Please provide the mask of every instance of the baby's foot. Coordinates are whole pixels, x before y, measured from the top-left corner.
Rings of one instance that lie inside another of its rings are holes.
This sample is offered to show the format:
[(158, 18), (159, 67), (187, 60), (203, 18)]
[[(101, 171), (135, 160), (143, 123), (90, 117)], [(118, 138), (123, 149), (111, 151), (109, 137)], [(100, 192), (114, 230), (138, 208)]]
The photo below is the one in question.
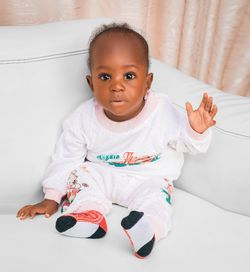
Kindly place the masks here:
[(65, 235), (70, 236), (84, 238), (90, 238), (94, 239), (97, 238), (101, 238), (106, 234), (107, 230), (107, 226), (105, 218), (101, 213), (95, 210), (87, 210), (89, 211), (85, 211), (77, 213), (70, 213), (59, 217), (56, 222), (56, 229), (61, 233)]
[(147, 218), (144, 214), (143, 212), (133, 211), (131, 211), (129, 215), (126, 217), (122, 219), (121, 224), (130, 241), (132, 245), (134, 250), (135, 256), (139, 258), (143, 258), (149, 255), (151, 252), (153, 248), (155, 240), (155, 236), (152, 228), (150, 223)]

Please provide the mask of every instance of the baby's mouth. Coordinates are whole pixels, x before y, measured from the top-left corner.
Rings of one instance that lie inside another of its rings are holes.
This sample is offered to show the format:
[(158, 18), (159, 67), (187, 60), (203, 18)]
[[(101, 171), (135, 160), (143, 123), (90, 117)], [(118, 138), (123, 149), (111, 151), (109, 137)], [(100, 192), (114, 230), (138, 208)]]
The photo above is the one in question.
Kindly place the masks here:
[(109, 102), (111, 103), (120, 104), (118, 103), (123, 103), (128, 102), (124, 99), (113, 99)]

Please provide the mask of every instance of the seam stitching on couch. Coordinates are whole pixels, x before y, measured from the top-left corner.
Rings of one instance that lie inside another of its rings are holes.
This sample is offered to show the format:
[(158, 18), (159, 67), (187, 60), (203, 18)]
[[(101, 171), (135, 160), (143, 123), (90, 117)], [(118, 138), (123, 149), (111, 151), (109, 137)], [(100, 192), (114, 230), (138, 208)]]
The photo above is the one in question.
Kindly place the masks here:
[(243, 138), (249, 140), (250, 140), (250, 136), (241, 134), (239, 133), (228, 131), (219, 127), (215, 126), (215, 129), (219, 131), (224, 134), (226, 134), (232, 136), (236, 138)]
[(32, 62), (42, 61), (47, 60), (61, 58), (77, 55), (86, 54), (88, 53), (88, 49), (82, 49), (84, 50), (70, 51), (72, 52), (59, 53), (48, 55), (37, 57), (21, 59), (4, 60), (0, 60), (0, 65), (13, 64), (25, 63)]

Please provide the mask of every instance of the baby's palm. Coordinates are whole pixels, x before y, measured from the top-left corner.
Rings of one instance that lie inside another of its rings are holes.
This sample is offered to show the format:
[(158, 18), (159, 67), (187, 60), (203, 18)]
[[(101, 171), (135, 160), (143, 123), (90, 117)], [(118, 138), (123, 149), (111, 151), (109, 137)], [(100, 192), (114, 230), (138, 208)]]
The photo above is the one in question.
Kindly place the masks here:
[(213, 99), (212, 97), (208, 97), (208, 93), (204, 93), (203, 96), (202, 100), (199, 106), (196, 110), (193, 110), (192, 106), (188, 101), (186, 104), (186, 108), (190, 125), (196, 132), (201, 133), (205, 132), (208, 128), (216, 124), (216, 121), (214, 120), (213, 119), (217, 112), (217, 108), (216, 105), (213, 105)]

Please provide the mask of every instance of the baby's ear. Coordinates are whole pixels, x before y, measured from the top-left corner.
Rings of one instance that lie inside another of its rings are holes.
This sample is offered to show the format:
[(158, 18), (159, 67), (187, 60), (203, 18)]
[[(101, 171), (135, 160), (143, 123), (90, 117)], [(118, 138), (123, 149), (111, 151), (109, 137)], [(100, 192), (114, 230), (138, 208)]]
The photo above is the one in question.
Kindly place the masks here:
[(89, 75), (87, 75), (86, 78), (87, 81), (89, 86), (90, 86), (90, 87), (93, 92), (93, 88), (92, 77)]
[(147, 90), (148, 90), (152, 87), (151, 86), (153, 79), (153, 73), (149, 73), (147, 76), (146, 82), (147, 86)]

